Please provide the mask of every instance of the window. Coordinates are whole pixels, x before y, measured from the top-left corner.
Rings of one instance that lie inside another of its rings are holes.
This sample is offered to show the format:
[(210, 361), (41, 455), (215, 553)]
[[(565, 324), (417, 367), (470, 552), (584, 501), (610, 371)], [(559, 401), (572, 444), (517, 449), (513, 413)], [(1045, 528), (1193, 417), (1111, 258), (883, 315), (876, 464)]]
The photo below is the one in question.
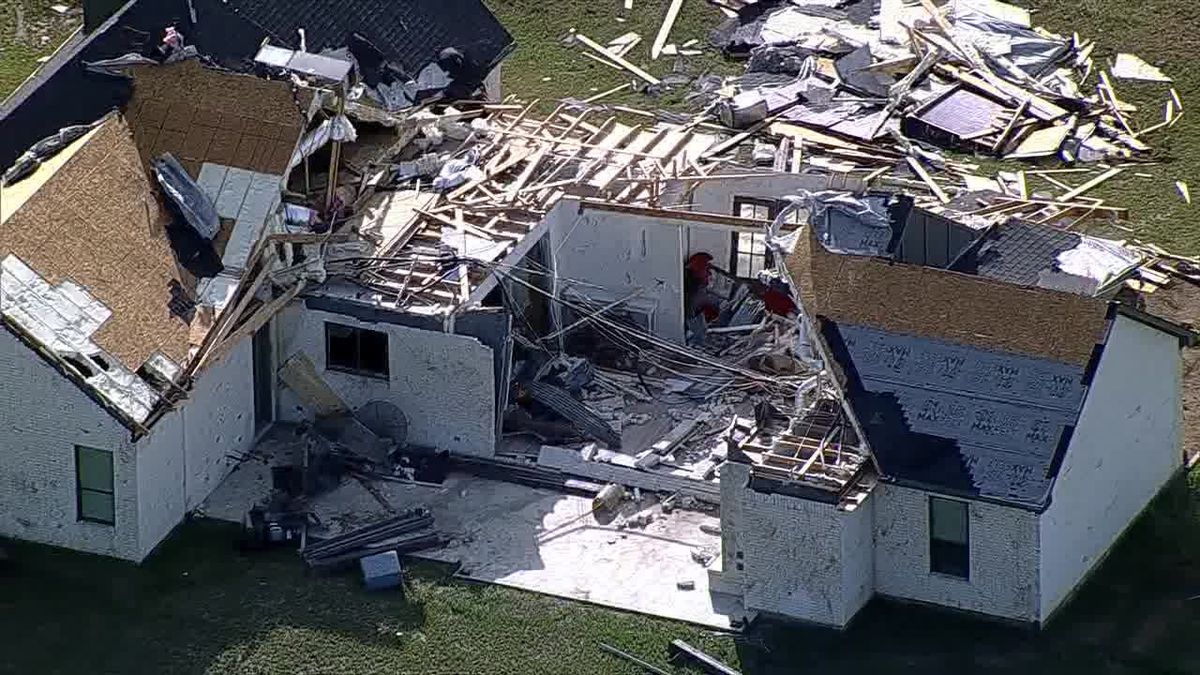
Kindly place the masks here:
[(932, 572), (964, 578), (969, 578), (969, 537), (968, 504), (961, 501), (931, 497), (929, 505), (930, 567)]
[[(732, 238), (730, 269), (736, 277), (753, 278), (761, 271), (772, 265), (772, 256), (767, 246), (765, 233), (734, 232)], [(734, 197), (734, 215), (744, 218), (768, 221), (772, 220), (779, 214), (783, 207), (781, 202), (771, 199), (743, 197)], [(786, 218), (786, 223), (799, 224), (804, 214), (799, 210), (794, 210)]]
[(386, 333), (358, 328), (334, 323), (326, 323), (326, 368), (385, 379), (389, 377), (388, 359), (388, 337)]
[(78, 520), (113, 525), (115, 521), (114, 475), (112, 452), (80, 446), (76, 446), (77, 500)]

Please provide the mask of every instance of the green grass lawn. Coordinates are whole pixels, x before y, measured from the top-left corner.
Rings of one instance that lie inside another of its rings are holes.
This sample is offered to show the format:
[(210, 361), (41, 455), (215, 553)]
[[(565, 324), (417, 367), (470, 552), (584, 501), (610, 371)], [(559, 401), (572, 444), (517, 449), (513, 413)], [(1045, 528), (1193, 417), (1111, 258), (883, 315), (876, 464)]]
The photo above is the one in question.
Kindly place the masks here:
[(77, 14), (60, 14), (51, 10), (50, 5), (73, 3), (54, 0), (0, 0), (0, 99), (19, 85), (38, 65), (38, 59), (51, 54), (66, 37), (73, 31), (80, 21)]
[(675, 673), (665, 659), (665, 643), (680, 637), (751, 673), (831, 674), (912, 672), (922, 675), (1010, 674), (1200, 673), (1200, 568), (1200, 512), (1193, 497), (1199, 477), (1190, 486), (1181, 481), (1167, 491), (1049, 630), (1039, 633), (939, 611), (874, 601), (844, 633), (795, 625), (761, 624), (744, 636), (719, 635), (690, 626), (489, 585), (468, 584), (447, 578), (447, 569), (427, 563), (413, 567), (405, 594), (364, 592), (353, 574), (329, 577), (309, 576), (293, 552), (238, 554), (232, 546), (236, 528), (208, 523), (187, 524), (140, 568), (116, 561), (28, 544), (12, 544), (16, 567), (0, 572), (0, 673), (444, 673), (583, 674), (639, 672), (599, 650), (597, 642), (611, 643)]
[[(930, 675), (973, 673), (1071, 673), (1200, 673), (1200, 476), (1195, 473), (1166, 492), (1051, 627), (1040, 634), (938, 611), (874, 602), (846, 632), (764, 623), (743, 637), (720, 636), (689, 626), (498, 587), (468, 584), (447, 578), (442, 567), (422, 564), (413, 570), (405, 596), (364, 593), (354, 577), (309, 577), (292, 553), (237, 555), (229, 528), (201, 523), (188, 524), (142, 567), (28, 544), (12, 545), (16, 567), (0, 574), (0, 673), (587, 673), (638, 673), (636, 669), (601, 652), (596, 643), (607, 641), (667, 669), (663, 648), (670, 639), (683, 638), (752, 673), (914, 673)], [(489, 0), (522, 46), (505, 64), (506, 90), (527, 99), (583, 98), (629, 80), (626, 75), (590, 61), (560, 42), (573, 26), (601, 43), (632, 29), (644, 37), (631, 59), (660, 75), (673, 68), (673, 58), (651, 63), (646, 55), (667, 0), (637, 0), (622, 24), (622, 1), (545, 3), (532, 0)], [(1193, 0), (1031, 0), (1040, 24), (1100, 40), (1102, 57), (1124, 49), (1167, 67), (1186, 106), (1200, 101), (1200, 33), (1195, 32)], [(1174, 180), (1187, 180), (1200, 195), (1200, 117), (1190, 110), (1172, 131), (1151, 139), (1160, 165), (1148, 168), (1153, 179), (1125, 179), (1096, 193), (1134, 211), (1130, 226), (1147, 239), (1193, 254), (1200, 252), (1200, 223), (1174, 192)], [(0, 92), (14, 88), (72, 27), (47, 10), (51, 0), (25, 0), (26, 37), (15, 38), (14, 0), (0, 0)], [(721, 16), (700, 0), (688, 0), (671, 40), (704, 39)], [(1123, 97), (1146, 106), (1147, 120), (1160, 114), (1162, 88), (1116, 84)], [(730, 66), (713, 55), (683, 59), (690, 72), (730, 72)], [(627, 94), (613, 99), (646, 108), (678, 101)]]

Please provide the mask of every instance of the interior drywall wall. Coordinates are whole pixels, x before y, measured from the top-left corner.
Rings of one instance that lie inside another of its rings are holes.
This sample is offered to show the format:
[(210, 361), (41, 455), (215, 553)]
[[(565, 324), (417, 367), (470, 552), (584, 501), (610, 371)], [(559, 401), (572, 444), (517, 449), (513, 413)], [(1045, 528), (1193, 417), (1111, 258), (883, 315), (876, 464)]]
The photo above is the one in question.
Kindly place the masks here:
[[(137, 466), (130, 432), (79, 388), (7, 329), (0, 327), (0, 536), (29, 540), (109, 556), (139, 560), (138, 533)], [(76, 444), (113, 452), (114, 468), (115, 525), (79, 521), (77, 509), (75, 455)]]
[(1041, 516), (1041, 592), (1040, 619), (1045, 620), (1063, 602), (1182, 465), (1181, 357), (1177, 338), (1117, 314), (1082, 409), (1081, 415), (1052, 489), (1050, 505)]
[[(495, 386), (493, 351), (471, 337), (380, 322), (367, 322), (356, 317), (308, 308), (303, 302), (294, 302), (276, 317), (280, 342), (278, 349), (280, 364), (298, 352), (304, 352), (330, 387), (353, 409), (375, 400), (391, 402), (407, 416), (409, 443), (468, 455), (489, 456), (494, 455), (496, 439)], [(327, 369), (325, 342), (325, 322), (379, 331), (388, 335), (389, 378), (385, 379)], [(277, 397), (281, 419), (295, 421), (310, 418), (297, 396), (285, 386), (280, 387)]]
[(140, 519), (139, 544), (141, 556), (148, 555), (190, 511), (200, 504), (218, 485), (236, 464), (236, 459), (251, 449), (255, 440), (253, 385), (252, 340), (247, 336), (221, 359), (200, 372), (186, 400), (154, 425), (148, 434), (137, 441), (139, 515)]
[(731, 271), (730, 261), (732, 250), (733, 233), (728, 229), (698, 225), (692, 225), (686, 228), (685, 259), (698, 253), (707, 253), (713, 256), (713, 264), (718, 267), (727, 271)]
[[(698, 183), (688, 201), (690, 211), (717, 214), (734, 214), (733, 204), (735, 199), (739, 197), (759, 199), (778, 199), (803, 192), (813, 192), (830, 189), (833, 184), (830, 176), (824, 175), (777, 173), (772, 175), (735, 178), (716, 178)], [(848, 189), (853, 189), (857, 185), (851, 185)]]
[(969, 542), (969, 579), (931, 572), (929, 549), (929, 492), (882, 482), (873, 491), (875, 532), (875, 588), (879, 594), (1029, 622), (1037, 622), (1039, 609), (1039, 560), (1038, 515), (1030, 511), (977, 501), (968, 502)]
[(663, 338), (682, 343), (685, 337), (683, 295), (684, 230), (689, 225), (686, 221), (638, 214), (587, 208), (574, 201), (560, 201), (548, 215), (551, 256), (558, 282), (558, 297), (569, 297), (568, 290), (584, 294), (602, 303), (620, 300), (637, 291), (638, 296), (627, 303), (654, 315), (654, 332)]

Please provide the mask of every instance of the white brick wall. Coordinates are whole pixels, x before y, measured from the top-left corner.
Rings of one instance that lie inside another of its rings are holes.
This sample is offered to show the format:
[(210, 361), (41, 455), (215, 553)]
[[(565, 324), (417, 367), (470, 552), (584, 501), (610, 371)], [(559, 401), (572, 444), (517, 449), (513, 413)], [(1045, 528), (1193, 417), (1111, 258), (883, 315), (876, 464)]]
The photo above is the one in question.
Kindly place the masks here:
[(782, 495), (759, 493), (745, 487), (749, 467), (739, 464), (725, 464), (722, 471), (723, 576), (726, 582), (742, 587), (745, 606), (750, 609), (838, 627), (844, 626), (871, 595), (870, 513), (866, 508), (851, 514), (837, 510), (834, 505)]
[(842, 525), (841, 549), (842, 571), (842, 603), (845, 618), (847, 622), (868, 602), (875, 592), (874, 565), (874, 509), (875, 499), (870, 495), (858, 508), (851, 512), (837, 512)]
[[(280, 364), (298, 351), (304, 351), (328, 383), (352, 409), (374, 400), (390, 401), (406, 414), (408, 421), (408, 439), (410, 443), (466, 454), (489, 456), (494, 454), (496, 441), (495, 388), (492, 350), (471, 337), (417, 329), (391, 324), (362, 322), (352, 317), (307, 308), (297, 301), (276, 317), (280, 342), (277, 350)], [(389, 380), (326, 370), (325, 321), (384, 332), (389, 335)], [(281, 385), (278, 395), (280, 418), (296, 422), (311, 417), (291, 390)]]
[(875, 590), (881, 594), (1024, 621), (1037, 621), (1039, 605), (1038, 562), (1039, 558), (1038, 515), (1030, 511), (979, 502), (969, 502), (970, 580), (930, 572), (928, 524), (928, 492), (881, 482), (874, 490), (875, 550)]
[(141, 522), (140, 551), (144, 557), (181, 521), (185, 513), (203, 501), (236, 464), (228, 455), (241, 455), (250, 449), (254, 441), (254, 419), (252, 341), (247, 337), (217, 363), (210, 366), (200, 374), (187, 400), (179, 409), (164, 416), (138, 444), (138, 478)]
[[(137, 474), (130, 432), (76, 386), (5, 329), (0, 329), (0, 536), (19, 538), (127, 559), (139, 559), (138, 534)], [(77, 520), (75, 450), (77, 444), (110, 451), (114, 454), (116, 525), (110, 526)]]
[(1042, 557), (1040, 618), (1044, 621), (1061, 604), (1182, 464), (1180, 391), (1181, 383), (1181, 362), (1176, 338), (1118, 315), (1108, 340), (1052, 492), (1051, 504), (1041, 517), (1040, 529)]

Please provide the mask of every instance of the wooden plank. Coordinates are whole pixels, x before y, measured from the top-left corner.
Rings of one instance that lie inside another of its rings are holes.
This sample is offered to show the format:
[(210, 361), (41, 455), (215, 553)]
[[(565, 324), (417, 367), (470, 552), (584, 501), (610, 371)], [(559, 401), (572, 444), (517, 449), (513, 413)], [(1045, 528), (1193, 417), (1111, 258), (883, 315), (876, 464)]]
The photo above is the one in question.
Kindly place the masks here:
[(583, 100), (583, 103), (593, 103), (630, 87), (631, 83), (625, 83), (594, 95)]
[(1069, 202), (1074, 199), (1121, 173), (1125, 170), (1124, 169), (1114, 168), (1094, 178), (1062, 195), (1058, 199), (1059, 202)]
[(668, 8), (662, 24), (651, 47), (650, 54), (652, 59), (657, 59), (662, 52), (681, 8), (683, 0), (672, 0)]
[(941, 203), (949, 203), (950, 199), (944, 190), (934, 180), (920, 163), (919, 161), (912, 157), (908, 157), (907, 162), (912, 169), (931, 190)]
[(526, 185), (550, 149), (549, 145), (542, 145), (528, 160), (524, 169), (515, 182), (511, 184), (505, 192), (502, 198), (502, 202), (506, 203), (510, 203), (515, 200), (521, 188)]
[[(614, 179), (618, 177), (625, 168), (633, 159), (632, 155), (624, 154), (616, 157), (599, 170), (587, 183), (599, 190), (605, 189)], [(625, 149), (641, 153), (650, 148), (665, 134), (665, 130), (656, 132), (650, 131), (643, 131), (627, 145)]]
[(349, 412), (349, 408), (341, 398), (322, 378), (311, 361), (301, 350), (287, 360), (279, 369), (278, 374), (281, 380), (296, 393), (304, 406), (308, 408), (318, 417), (334, 415)]
[(601, 45), (592, 40), (582, 33), (576, 32), (574, 37), (585, 45), (601, 55), (605, 56), (635, 75), (652, 85), (660, 84), (660, 80), (651, 75), (637, 66), (631, 63), (623, 57), (617, 56), (610, 52)]

